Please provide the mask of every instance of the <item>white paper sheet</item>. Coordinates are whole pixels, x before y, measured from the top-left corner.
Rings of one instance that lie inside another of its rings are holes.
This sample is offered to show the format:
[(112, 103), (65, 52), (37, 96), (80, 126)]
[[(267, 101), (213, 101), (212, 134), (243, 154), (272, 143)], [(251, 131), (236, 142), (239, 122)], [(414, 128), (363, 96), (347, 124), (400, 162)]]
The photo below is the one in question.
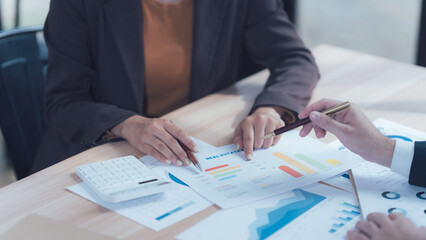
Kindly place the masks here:
[[(375, 212), (379, 212), (388, 213), (394, 211), (403, 213), (412, 220), (417, 226), (426, 225), (426, 188), (409, 185), (407, 178), (393, 172), (388, 168), (372, 163), (366, 162), (359, 167), (352, 169), (353, 174), (360, 202), (363, 215), (366, 216), (370, 213)], [(426, 141), (426, 133), (380, 118), (373, 122), (377, 129), (385, 135), (394, 139), (399, 139), (407, 141)], [(334, 141), (331, 145), (343, 151), (347, 151), (345, 147), (338, 141)]]
[(200, 173), (194, 166), (180, 167), (168, 166), (149, 156), (141, 158), (142, 162), (153, 168), (167, 170), (209, 200), (223, 208), (231, 208), (269, 197), (331, 177), (358, 165), (359, 161), (353, 158), (351, 154), (340, 152), (312, 138), (300, 138), (295, 130), (284, 134), (281, 140), (277, 145), (270, 148), (255, 151), (253, 161), (245, 161), (243, 152), (236, 150), (234, 145), (230, 145), (216, 148), (203, 145), (200, 153), (196, 155), (204, 171)]
[(239, 207), (219, 211), (186, 231), (177, 236), (177, 239), (184, 240), (204, 240), (231, 239), (235, 240), (244, 239), (280, 239), (343, 239), (348, 229), (351, 229), (359, 218), (359, 209), (352, 194), (320, 184), (315, 183), (309, 186), (272, 197)]
[(354, 193), (354, 190), (348, 172), (345, 172), (324, 180), (321, 180), (326, 183), (337, 187), (351, 193)]
[(155, 231), (159, 231), (180, 221), (210, 206), (212, 204), (187, 187), (176, 184), (176, 188), (174, 190), (163, 193), (145, 197), (120, 203), (112, 203), (104, 201), (99, 198), (82, 182), (82, 183), (74, 185), (68, 188), (71, 191), (93, 202), (119, 214), (145, 226), (150, 228)]
[(398, 174), (391, 171), (387, 168), (373, 163), (366, 163), (361, 166), (353, 169), (352, 172), (353, 173), (364, 217), (373, 212), (381, 212), (387, 214), (394, 211), (402, 213), (412, 220), (417, 226), (426, 226), (426, 188), (415, 186), (408, 184), (408, 179)]

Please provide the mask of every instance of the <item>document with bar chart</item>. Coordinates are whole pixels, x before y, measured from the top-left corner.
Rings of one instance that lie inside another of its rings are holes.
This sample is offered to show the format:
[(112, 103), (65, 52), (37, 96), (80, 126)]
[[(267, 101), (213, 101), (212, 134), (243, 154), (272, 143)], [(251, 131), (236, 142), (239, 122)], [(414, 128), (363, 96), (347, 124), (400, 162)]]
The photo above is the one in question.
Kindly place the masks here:
[[(301, 138), (295, 130), (284, 134), (278, 144), (268, 149), (256, 150), (252, 161), (246, 161), (241, 151), (236, 150), (234, 144), (218, 148), (206, 147), (197, 156), (204, 171), (200, 173), (195, 167), (191, 166), (185, 168), (161, 165), (162, 168), (168, 171), (209, 200), (223, 208), (231, 208), (275, 195), (325, 179), (338, 174), (358, 165), (359, 161), (352, 158), (350, 154), (338, 151), (312, 138)], [(140, 159), (148, 166), (155, 165), (156, 160), (152, 158)]]
[(235, 208), (219, 211), (176, 237), (177, 239), (184, 240), (206, 240), (227, 239), (242, 240), (267, 239), (312, 239), (312, 235), (317, 239), (344, 239), (347, 229), (352, 229), (354, 225), (359, 218), (360, 214), (359, 208), (353, 195), (343, 191), (320, 184), (316, 183), (306, 187), (281, 194), (273, 197)]
[(187, 187), (176, 185), (175, 189), (167, 192), (118, 203), (113, 203), (104, 201), (91, 192), (91, 191), (83, 182), (67, 188), (71, 191), (95, 203), (143, 225), (155, 231), (159, 231), (188, 217), (210, 206), (210, 203)]

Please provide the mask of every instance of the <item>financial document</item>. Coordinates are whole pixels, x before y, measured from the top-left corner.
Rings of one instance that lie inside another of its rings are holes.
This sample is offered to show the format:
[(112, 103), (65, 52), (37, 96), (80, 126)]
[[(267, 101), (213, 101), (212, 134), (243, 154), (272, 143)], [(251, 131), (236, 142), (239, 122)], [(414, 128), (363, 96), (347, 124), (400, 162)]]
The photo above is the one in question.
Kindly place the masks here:
[(348, 172), (345, 172), (324, 180), (321, 180), (326, 183), (334, 186), (344, 190), (351, 193), (354, 193), (354, 191), (351, 180), (350, 181), (350, 176)]
[(228, 239), (240, 240), (251, 239), (312, 239), (312, 235), (317, 239), (344, 239), (347, 229), (352, 229), (354, 225), (359, 218), (360, 214), (359, 208), (353, 195), (349, 193), (330, 187), (316, 183), (300, 189), (296, 189), (276, 196), (239, 207), (219, 211), (176, 237), (177, 239), (184, 240), (205, 240)]
[(415, 186), (408, 184), (408, 179), (399, 175), (399, 174), (389, 171), (389, 169), (373, 163), (366, 163), (352, 170), (354, 177), (362, 210), (363, 215), (366, 216), (370, 213), (375, 212), (389, 213), (394, 212), (398, 212), (402, 213), (412, 220), (417, 226), (426, 226), (426, 188)]
[[(376, 164), (364, 161), (364, 164), (351, 170), (354, 178), (361, 207), (364, 217), (373, 212), (381, 212), (387, 214), (391, 212), (398, 212), (402, 213), (408, 217), (417, 225), (426, 225), (426, 188), (419, 187), (408, 184), (408, 178), (391, 171), (390, 169)], [(390, 138), (413, 142), (414, 141), (426, 141), (426, 133), (380, 118), (373, 122), (379, 131)], [(345, 147), (338, 141), (334, 141), (331, 145), (343, 151), (347, 151)]]
[(222, 208), (229, 208), (238, 206), (269, 197), (331, 177), (358, 165), (359, 161), (350, 154), (338, 151), (312, 138), (300, 138), (297, 131), (291, 131), (284, 134), (280, 142), (276, 145), (268, 149), (255, 150), (252, 161), (245, 161), (243, 152), (236, 149), (234, 145), (229, 145), (217, 148), (206, 145), (199, 146), (201, 151), (196, 155), (203, 169), (202, 173), (193, 166), (181, 167), (168, 166), (149, 156), (145, 156), (140, 160), (146, 165), (154, 169), (162, 169), (169, 172), (206, 198)]
[(175, 190), (169, 191), (159, 194), (153, 195), (119, 203), (113, 203), (104, 201), (97, 197), (82, 181), (82, 183), (74, 185), (68, 188), (71, 191), (95, 203), (119, 214), (145, 226), (155, 231), (159, 231), (180, 221), (210, 206), (212, 204), (187, 187), (176, 184)]

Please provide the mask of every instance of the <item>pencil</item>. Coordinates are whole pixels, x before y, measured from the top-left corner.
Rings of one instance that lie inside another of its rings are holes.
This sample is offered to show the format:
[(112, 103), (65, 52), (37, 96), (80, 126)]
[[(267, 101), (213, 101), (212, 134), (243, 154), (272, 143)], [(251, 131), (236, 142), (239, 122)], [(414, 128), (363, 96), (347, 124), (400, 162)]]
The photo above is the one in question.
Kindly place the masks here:
[[(293, 123), (277, 129), (269, 133), (262, 137), (264, 139), (276, 136), (288, 131), (289, 131), (303, 125), (307, 124), (311, 122), (311, 121), (308, 116), (307, 118), (302, 119), (297, 121)], [(337, 115), (337, 114), (347, 110), (350, 109), (350, 103), (347, 101), (332, 107), (325, 110), (321, 111), (321, 113), (331, 116)]]
[(189, 160), (202, 172), (202, 169), (197, 159), (193, 153), (191, 149), (184, 144), (178, 139), (176, 139), (187, 155)]

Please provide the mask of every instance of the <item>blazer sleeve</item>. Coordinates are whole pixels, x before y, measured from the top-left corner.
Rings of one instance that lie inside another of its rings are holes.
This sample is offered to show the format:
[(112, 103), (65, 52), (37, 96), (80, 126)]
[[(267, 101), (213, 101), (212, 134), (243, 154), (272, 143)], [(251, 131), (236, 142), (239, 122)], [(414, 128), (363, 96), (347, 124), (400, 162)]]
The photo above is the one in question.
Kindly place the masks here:
[(55, 129), (65, 140), (88, 146), (94, 146), (104, 132), (127, 118), (137, 113), (96, 101), (92, 93), (93, 81), (98, 77), (93, 60), (93, 49), (90, 49), (90, 34), (85, 12), (83, 0), (52, 0), (49, 13), (44, 28), (44, 32), (49, 51), (45, 96), (45, 116), (49, 126)]
[(260, 64), (268, 68), (271, 74), (263, 90), (256, 98), (252, 111), (259, 106), (280, 106), (297, 112), (303, 109), (310, 99), (313, 90), (319, 78), (319, 73), (313, 57), (310, 52), (304, 45), (283, 9), (283, 0), (249, 0), (245, 31), (244, 36), (246, 46), (253, 59)]
[(415, 142), (414, 154), (413, 159), (411, 166), (409, 178), (409, 183), (415, 185), (426, 187), (426, 142)]

